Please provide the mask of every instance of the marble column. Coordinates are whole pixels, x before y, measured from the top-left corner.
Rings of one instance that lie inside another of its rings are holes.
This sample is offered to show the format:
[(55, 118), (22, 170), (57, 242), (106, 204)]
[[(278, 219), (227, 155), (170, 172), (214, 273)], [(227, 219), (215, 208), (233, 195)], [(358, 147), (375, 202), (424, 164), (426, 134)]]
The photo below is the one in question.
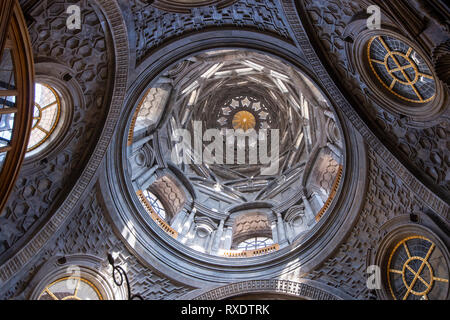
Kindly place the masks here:
[(286, 235), (284, 223), (280, 213), (277, 213), (277, 222), (278, 240), (279, 240), (278, 242), (280, 245), (286, 242)]
[(189, 228), (184, 237), (184, 239), (182, 239), (182, 243), (183, 243), (189, 246), (190, 245), (194, 243), (195, 233), (195, 223), (192, 223), (192, 221), (189, 227)]
[(303, 196), (302, 198), (305, 208), (305, 213), (307, 221), (307, 225), (309, 226), (313, 224), (315, 220), (315, 215), (312, 208), (310, 203), (306, 196)]

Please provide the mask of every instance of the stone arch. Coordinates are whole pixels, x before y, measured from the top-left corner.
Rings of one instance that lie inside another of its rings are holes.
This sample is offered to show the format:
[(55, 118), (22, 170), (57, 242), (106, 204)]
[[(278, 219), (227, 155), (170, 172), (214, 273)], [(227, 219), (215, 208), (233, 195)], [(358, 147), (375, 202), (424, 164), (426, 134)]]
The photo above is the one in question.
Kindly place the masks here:
[(166, 211), (170, 215), (166, 218), (168, 222), (176, 216), (183, 208), (186, 201), (186, 196), (183, 189), (176, 180), (170, 174), (165, 174), (157, 179), (154, 183), (150, 185), (148, 189), (155, 194), (162, 203)]

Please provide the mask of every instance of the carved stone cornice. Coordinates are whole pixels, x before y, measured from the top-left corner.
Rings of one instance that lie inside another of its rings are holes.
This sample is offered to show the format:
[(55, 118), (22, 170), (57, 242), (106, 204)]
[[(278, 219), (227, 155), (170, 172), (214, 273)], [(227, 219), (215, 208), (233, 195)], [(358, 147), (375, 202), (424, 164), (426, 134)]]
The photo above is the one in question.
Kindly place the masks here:
[[(11, 2), (7, 1), (1, 5), (0, 18), (5, 20), (8, 24), (4, 25), (4, 20), (0, 20), (0, 44), (2, 51), (0, 51), (0, 60), (4, 49), (10, 49), (14, 72), (14, 90), (1, 90), (0, 95), (4, 97), (11, 96), (15, 96), (15, 108), (11, 108), (9, 112), (15, 114), (11, 142), (0, 152), (8, 152), (1, 168), (0, 177), (1, 184), (0, 189), (0, 214), (13, 190), (14, 185), (18, 177), (25, 155), (31, 129), (33, 113), (34, 87), (34, 64), (30, 38), (21, 9), (17, 0)], [(3, 108), (3, 112), (9, 109)]]

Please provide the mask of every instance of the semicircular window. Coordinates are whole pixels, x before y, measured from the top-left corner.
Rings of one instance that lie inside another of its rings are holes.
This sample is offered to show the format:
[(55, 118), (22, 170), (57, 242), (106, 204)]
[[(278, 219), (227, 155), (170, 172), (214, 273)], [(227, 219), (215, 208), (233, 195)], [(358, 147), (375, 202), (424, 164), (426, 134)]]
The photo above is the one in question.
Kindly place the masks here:
[(422, 236), (412, 236), (404, 239), (397, 243), (391, 253), (388, 263), (387, 273), (389, 289), (394, 300), (425, 300), (446, 299), (449, 283), (449, 270), (442, 251), (430, 240)]
[(255, 237), (246, 240), (238, 244), (237, 248), (240, 250), (244, 251), (255, 250), (265, 248), (273, 244), (273, 240), (271, 238), (265, 237)]
[(89, 281), (83, 278), (77, 277), (65, 277), (55, 281), (46, 287), (40, 295), (38, 300), (104, 300), (100, 292), (96, 287), (96, 286)]
[(36, 83), (35, 88), (35, 104), (33, 118), (32, 129), (27, 151), (29, 152), (38, 148), (46, 142), (54, 132), (60, 119), (61, 111), (61, 101), (57, 92), (51, 87), (45, 84)]
[(145, 197), (148, 201), (154, 210), (158, 215), (158, 216), (164, 220), (166, 219), (166, 212), (163, 205), (162, 204), (158, 198), (151, 192), (147, 190), (144, 190), (143, 193)]
[(423, 58), (411, 46), (400, 40), (386, 35), (372, 37), (368, 45), (368, 58), (371, 69), (378, 80), (383, 86), (393, 94), (398, 97), (409, 102), (418, 103), (427, 103), (434, 99), (436, 92), (436, 87), (434, 78), (430, 69)]

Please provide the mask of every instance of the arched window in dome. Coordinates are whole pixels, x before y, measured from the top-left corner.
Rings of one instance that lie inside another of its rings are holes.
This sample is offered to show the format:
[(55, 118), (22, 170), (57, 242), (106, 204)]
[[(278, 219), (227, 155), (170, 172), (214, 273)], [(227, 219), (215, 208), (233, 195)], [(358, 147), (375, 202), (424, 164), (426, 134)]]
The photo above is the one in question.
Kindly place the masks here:
[(55, 89), (50, 86), (45, 84), (37, 83), (35, 86), (35, 102), (32, 127), (30, 138), (27, 151), (29, 152), (35, 150), (48, 140), (54, 132), (60, 119), (61, 111), (61, 98)]
[(38, 300), (103, 300), (103, 297), (98, 288), (91, 282), (81, 277), (69, 276), (71, 277), (64, 277), (57, 280), (46, 286), (40, 295)]
[(409, 102), (418, 103), (427, 103), (434, 99), (436, 92), (436, 85), (431, 71), (427, 64), (421, 55), (409, 45), (399, 39), (385, 35), (379, 35), (371, 38), (368, 44), (367, 51), (370, 68), (378, 80), (385, 88), (396, 96)]
[(269, 246), (273, 244), (273, 240), (271, 238), (265, 237), (254, 237), (246, 240), (238, 244), (237, 249), (243, 251), (247, 251), (261, 249)]
[(148, 201), (154, 210), (158, 215), (158, 216), (164, 220), (166, 220), (167, 214), (166, 216), (166, 211), (160, 200), (151, 192), (147, 190), (146, 189), (143, 193), (145, 197)]
[(411, 235), (397, 242), (390, 254), (387, 264), (387, 277), (389, 290), (392, 298), (396, 300), (429, 300), (446, 299), (448, 294), (449, 286), (449, 270), (443, 253), (437, 244), (433, 241), (426, 237), (418, 235)]

